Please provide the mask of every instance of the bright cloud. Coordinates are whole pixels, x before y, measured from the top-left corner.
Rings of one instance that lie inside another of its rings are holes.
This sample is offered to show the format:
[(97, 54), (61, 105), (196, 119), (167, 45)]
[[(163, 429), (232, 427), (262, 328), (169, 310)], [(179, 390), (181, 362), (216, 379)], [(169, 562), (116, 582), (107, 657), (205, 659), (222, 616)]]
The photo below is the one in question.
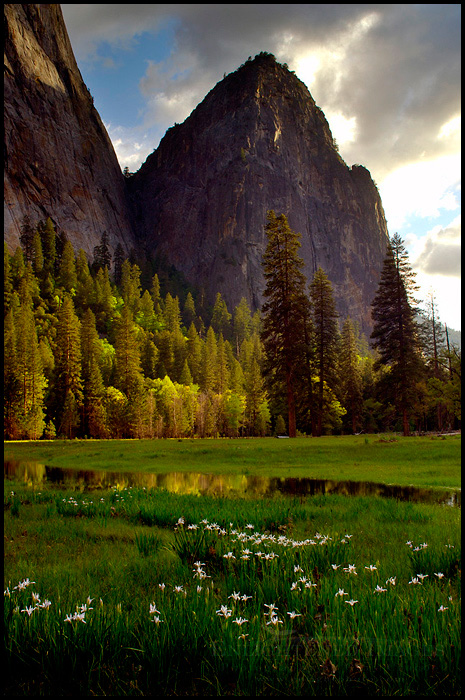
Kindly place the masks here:
[(461, 217), (459, 216), (446, 227), (436, 226), (422, 239), (420, 251), (413, 264), (416, 269), (430, 275), (438, 275), (450, 277), (460, 277), (461, 273)]
[(329, 123), (332, 134), (338, 144), (341, 145), (355, 141), (356, 137), (356, 117), (347, 117), (341, 113), (332, 113), (330, 112), (325, 115)]
[(456, 116), (441, 126), (438, 136), (439, 139), (446, 139), (452, 136), (456, 137), (460, 137), (461, 127), (461, 116)]
[(408, 216), (413, 215), (424, 217), (437, 217), (442, 209), (452, 211), (456, 210), (460, 207), (457, 194), (461, 175), (461, 159), (459, 154), (453, 154), (426, 161), (420, 160), (401, 167), (391, 172), (382, 182), (379, 189), (388, 221), (388, 226), (391, 233), (403, 226)]

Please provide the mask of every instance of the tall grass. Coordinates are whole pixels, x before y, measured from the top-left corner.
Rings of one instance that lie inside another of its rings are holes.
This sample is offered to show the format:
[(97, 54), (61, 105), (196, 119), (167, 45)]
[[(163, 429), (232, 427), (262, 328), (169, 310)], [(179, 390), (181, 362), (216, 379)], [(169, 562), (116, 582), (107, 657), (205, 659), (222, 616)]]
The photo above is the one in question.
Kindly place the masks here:
[(198, 498), (136, 489), (87, 494), (47, 488), (38, 493), (21, 484), (9, 484), (4, 496), (5, 520), (5, 610), (6, 692), (13, 695), (54, 694), (146, 695), (159, 694), (249, 695), (458, 694), (461, 689), (460, 660), (460, 510), (376, 499), (327, 496), (303, 499), (277, 498), (266, 500)]

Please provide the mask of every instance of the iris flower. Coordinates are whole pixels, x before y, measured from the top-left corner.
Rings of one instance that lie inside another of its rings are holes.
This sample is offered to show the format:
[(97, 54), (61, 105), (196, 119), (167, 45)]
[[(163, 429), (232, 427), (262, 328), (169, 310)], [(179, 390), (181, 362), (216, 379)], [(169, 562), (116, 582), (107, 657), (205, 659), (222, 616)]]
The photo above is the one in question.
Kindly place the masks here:
[(219, 610), (216, 611), (217, 614), (226, 618), (230, 617), (232, 613), (232, 610), (228, 609), (226, 605), (222, 605)]
[(31, 606), (29, 606), (24, 609), (21, 610), (21, 612), (27, 612), (28, 616), (30, 617), (32, 613), (36, 608)]
[(266, 625), (270, 625), (271, 624), (275, 626), (278, 624), (283, 624), (282, 620), (278, 620), (280, 619), (275, 615), (273, 615), (269, 618), (271, 619), (266, 623)]
[(268, 604), (264, 604), (265, 607), (269, 608), (268, 612), (264, 614), (270, 614), (268, 615), (272, 616), (275, 614), (275, 610), (278, 610), (274, 603), (269, 605)]
[(355, 565), (351, 564), (349, 564), (348, 567), (343, 569), (345, 572), (350, 573), (357, 575), (356, 569)]
[(239, 617), (232, 621), (234, 623), (240, 626), (245, 623), (249, 621), (248, 620), (241, 617)]
[(335, 595), (335, 597), (341, 597), (345, 595), (349, 595), (343, 589), (339, 589)]

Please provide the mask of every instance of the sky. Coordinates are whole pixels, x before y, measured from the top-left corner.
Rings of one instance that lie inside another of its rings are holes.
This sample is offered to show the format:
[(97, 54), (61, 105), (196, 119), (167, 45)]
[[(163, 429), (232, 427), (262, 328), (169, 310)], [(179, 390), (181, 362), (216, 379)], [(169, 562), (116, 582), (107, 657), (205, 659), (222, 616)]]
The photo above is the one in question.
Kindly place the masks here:
[(286, 63), (307, 86), (317, 105), (323, 110), (342, 157), (348, 165), (360, 164), (368, 168), (381, 194), (390, 236), (398, 232), (404, 242), (420, 288), (416, 296), (426, 303), (433, 297), (438, 318), (452, 328), (461, 330), (461, 139), (461, 6), (448, 4), (294, 4), (176, 5), (126, 4), (63, 4), (62, 11), (79, 68), (111, 139), (121, 166), (135, 172), (156, 147), (170, 125), (181, 123), (223, 77), (263, 50), (272, 53), (280, 63)]

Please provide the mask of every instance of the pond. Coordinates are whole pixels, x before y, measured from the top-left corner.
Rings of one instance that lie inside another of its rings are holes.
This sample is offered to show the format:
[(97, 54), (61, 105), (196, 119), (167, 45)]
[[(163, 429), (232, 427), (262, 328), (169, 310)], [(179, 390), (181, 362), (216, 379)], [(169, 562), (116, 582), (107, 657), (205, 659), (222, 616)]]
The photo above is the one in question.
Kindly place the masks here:
[(68, 469), (48, 466), (41, 463), (9, 460), (4, 462), (4, 478), (19, 480), (32, 486), (53, 485), (84, 491), (116, 488), (144, 487), (148, 489), (163, 489), (173, 493), (217, 496), (266, 497), (281, 493), (285, 495), (302, 497), (323, 494), (342, 494), (350, 496), (374, 496), (392, 498), (403, 501), (440, 504), (461, 507), (461, 489), (430, 489), (369, 482), (342, 481), (306, 478), (286, 478), (255, 476), (240, 474), (213, 474), (193, 472), (146, 473)]

